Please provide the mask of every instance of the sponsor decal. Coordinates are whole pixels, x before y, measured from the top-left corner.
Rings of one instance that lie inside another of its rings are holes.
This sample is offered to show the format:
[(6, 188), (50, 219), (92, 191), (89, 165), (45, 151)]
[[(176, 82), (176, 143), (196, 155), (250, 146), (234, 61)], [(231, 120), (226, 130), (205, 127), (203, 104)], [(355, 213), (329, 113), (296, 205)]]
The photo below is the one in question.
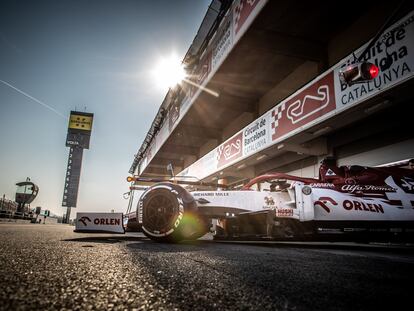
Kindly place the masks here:
[(269, 196), (265, 196), (267, 197), (264, 197), (265, 205), (268, 206), (274, 206), (275, 204), (273, 197)]
[[(184, 204), (182, 199), (178, 197), (177, 196), (177, 200), (179, 204), (179, 215), (178, 215), (176, 220), (174, 224), (174, 226), (176, 229), (179, 225), (183, 217), (184, 213)], [(174, 194), (178, 195), (178, 192), (174, 190), (171, 190), (171, 192), (176, 193)]]
[(72, 141), (68, 140), (66, 143), (69, 145), (79, 145), (79, 142), (77, 141)]
[(219, 192), (196, 192), (191, 194), (195, 197), (200, 196), (210, 196), (221, 197), (225, 197), (229, 196), (229, 192), (221, 191)]
[[(342, 206), (345, 210), (350, 211), (364, 211), (378, 213), (385, 213), (382, 205), (378, 203), (369, 203), (365, 201), (359, 200), (354, 200), (348, 199), (342, 201)], [(330, 206), (334, 207), (339, 205), (337, 201), (330, 197), (321, 197), (313, 203), (316, 208), (318, 206), (324, 209), (328, 213), (332, 212)]]
[(314, 203), (315, 208), (317, 206), (318, 206), (322, 207), (326, 212), (330, 213), (330, 209), (327, 204), (329, 203), (333, 206), (337, 206), (338, 204), (333, 198), (327, 197), (321, 197), (316, 201)]
[(330, 169), (328, 169), (325, 175), (326, 176), (336, 176), (335, 172), (334, 172)]
[(120, 225), (120, 219), (110, 218), (95, 218), (93, 222), (96, 225)]
[(348, 184), (344, 184), (346, 185), (342, 185), (341, 189), (343, 192), (347, 192), (351, 193), (358, 192), (395, 192), (396, 190), (395, 188), (385, 185), (381, 186), (371, 185), (360, 185)]
[(293, 215), (293, 209), (287, 208), (282, 208), (280, 209), (276, 209), (276, 217), (292, 217)]
[[(414, 179), (408, 177), (398, 178), (388, 176), (382, 185), (358, 184), (344, 183), (346, 184), (316, 183), (310, 185), (316, 189), (325, 189), (329, 188), (334, 190), (339, 194), (347, 195), (349, 202), (345, 203), (345, 209), (350, 210), (379, 211), (381, 214), (381, 208), (387, 208), (388, 206), (400, 209), (414, 209), (414, 191), (413, 187), (414, 183)], [(328, 203), (334, 204), (326, 197), (321, 198), (313, 203), (316, 206), (322, 207), (325, 211), (330, 212)], [(381, 207), (370, 206), (374, 202)], [(347, 183), (348, 179), (345, 180)]]
[(369, 203), (365, 203), (361, 201), (353, 200), (344, 200), (343, 203), (343, 207), (344, 209), (349, 211), (353, 210), (358, 211), (365, 211), (377, 213), (384, 213), (384, 210), (381, 204)]
[(407, 192), (414, 193), (414, 179), (408, 178), (404, 178), (402, 179), (401, 180), (401, 187)]
[(332, 183), (311, 183), (310, 186), (314, 188), (335, 188), (335, 185)]
[(382, 202), (394, 205), (396, 205), (396, 207), (406, 209), (414, 209), (414, 192), (412, 187), (414, 183), (414, 180), (406, 177), (396, 181), (390, 175), (384, 182), (394, 191), (385, 191), (385, 197), (387, 200)]
[(239, 132), (239, 133), (218, 147), (217, 150), (218, 167), (221, 167), (241, 157), (242, 155), (242, 132)]
[(84, 226), (87, 226), (87, 222), (89, 222), (90, 224), (91, 220), (89, 217), (85, 216), (84, 216), (82, 217), (81, 217), (78, 221), (82, 223), (83, 223)]
[(272, 123), (271, 125), (273, 130), (272, 139), (274, 141), (298, 128), (308, 124), (313, 121), (336, 109), (335, 95), (334, 90), (333, 74), (331, 71), (330, 73), (309, 86), (296, 95), (278, 105), (271, 111)]
[(141, 198), (138, 204), (138, 223), (142, 224), (143, 220), (143, 203), (142, 198)]

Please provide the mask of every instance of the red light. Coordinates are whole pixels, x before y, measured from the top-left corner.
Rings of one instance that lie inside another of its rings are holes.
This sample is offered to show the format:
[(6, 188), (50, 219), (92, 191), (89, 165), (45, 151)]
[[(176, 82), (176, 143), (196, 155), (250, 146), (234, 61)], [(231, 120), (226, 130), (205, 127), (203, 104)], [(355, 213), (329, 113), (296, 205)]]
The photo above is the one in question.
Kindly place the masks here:
[(371, 79), (373, 79), (378, 76), (379, 72), (379, 68), (373, 64), (371, 64), (371, 66), (369, 68), (369, 73), (371, 77)]
[(355, 63), (348, 66), (346, 68), (339, 71), (339, 76), (341, 83), (345, 83), (351, 85), (358, 83), (363, 83), (373, 79), (378, 76), (379, 72), (379, 68), (375, 65), (371, 63), (367, 62), (360, 63)]

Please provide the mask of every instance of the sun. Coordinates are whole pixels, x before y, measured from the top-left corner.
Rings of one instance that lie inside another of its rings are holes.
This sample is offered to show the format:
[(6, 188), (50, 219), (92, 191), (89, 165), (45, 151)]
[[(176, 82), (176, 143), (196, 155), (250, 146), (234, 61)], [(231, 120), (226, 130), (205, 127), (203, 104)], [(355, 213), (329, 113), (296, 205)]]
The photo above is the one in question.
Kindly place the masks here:
[(172, 88), (178, 84), (186, 78), (186, 74), (182, 63), (180, 59), (176, 54), (172, 53), (169, 57), (165, 57), (161, 58), (155, 66), (151, 73), (157, 86), (163, 89), (167, 88)]

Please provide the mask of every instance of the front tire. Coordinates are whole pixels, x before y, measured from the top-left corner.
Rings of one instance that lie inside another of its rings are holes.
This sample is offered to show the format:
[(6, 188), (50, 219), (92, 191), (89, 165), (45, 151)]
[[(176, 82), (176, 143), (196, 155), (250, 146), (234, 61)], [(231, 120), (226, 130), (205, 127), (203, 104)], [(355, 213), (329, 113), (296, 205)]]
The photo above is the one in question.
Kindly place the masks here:
[(203, 235), (208, 231), (208, 227), (206, 223), (198, 214), (197, 203), (188, 191), (178, 185), (170, 183), (160, 183), (146, 190), (138, 202), (137, 216), (141, 223), (144, 234), (152, 240), (163, 242), (177, 242), (183, 240), (193, 240)]

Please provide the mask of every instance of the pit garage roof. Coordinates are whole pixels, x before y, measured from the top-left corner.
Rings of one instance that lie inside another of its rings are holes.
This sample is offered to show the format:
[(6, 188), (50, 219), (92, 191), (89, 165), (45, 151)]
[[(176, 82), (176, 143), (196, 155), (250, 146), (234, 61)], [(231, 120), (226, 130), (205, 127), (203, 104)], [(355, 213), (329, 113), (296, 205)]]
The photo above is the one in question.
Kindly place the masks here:
[[(275, 121), (272, 109), (298, 90), (320, 86), (314, 79), (322, 81), (329, 78), (330, 68), (374, 37), (387, 20), (391, 12), (397, 11), (388, 24), (396, 23), (412, 10), (412, 5), (404, 3), (396, 10), (396, 3), (379, 3), (375, 1), (346, 1), (346, 8), (338, 9), (336, 2), (314, 1), (310, 2), (296, 1), (256, 1), (254, 6), (247, 15), (248, 1), (227, 2), (213, 1), (211, 6), (216, 6), (216, 23), (206, 16), (210, 30), (199, 30), (200, 37), (195, 39), (184, 60), (190, 70), (197, 73), (195, 81), (218, 93), (218, 97), (186, 86), (169, 91), (147, 136), (146, 148), (141, 149), (134, 162), (139, 165), (137, 173), (142, 176), (167, 175), (166, 165), (172, 163), (176, 173), (181, 171), (182, 175), (192, 175), (191, 168), (208, 165), (209, 156), (220, 144), (224, 148), (234, 135), (267, 114)], [(411, 97), (410, 87), (412, 80), (406, 79), (404, 83), (341, 113), (333, 113), (325, 120), (291, 135), (279, 144), (261, 150), (232, 163), (219, 167), (213, 172), (204, 172), (197, 177), (211, 179), (220, 174), (225, 177), (237, 179), (252, 166), (255, 170), (252, 174), (260, 173), (310, 154), (322, 155), (327, 153), (327, 146), (323, 136), (368, 116), (361, 112), (378, 107), (386, 107)], [(279, 162), (268, 160), (277, 157)], [(315, 89), (316, 94), (323, 89)], [(217, 10), (219, 4), (223, 11)], [(240, 26), (242, 20), (245, 24)]]

